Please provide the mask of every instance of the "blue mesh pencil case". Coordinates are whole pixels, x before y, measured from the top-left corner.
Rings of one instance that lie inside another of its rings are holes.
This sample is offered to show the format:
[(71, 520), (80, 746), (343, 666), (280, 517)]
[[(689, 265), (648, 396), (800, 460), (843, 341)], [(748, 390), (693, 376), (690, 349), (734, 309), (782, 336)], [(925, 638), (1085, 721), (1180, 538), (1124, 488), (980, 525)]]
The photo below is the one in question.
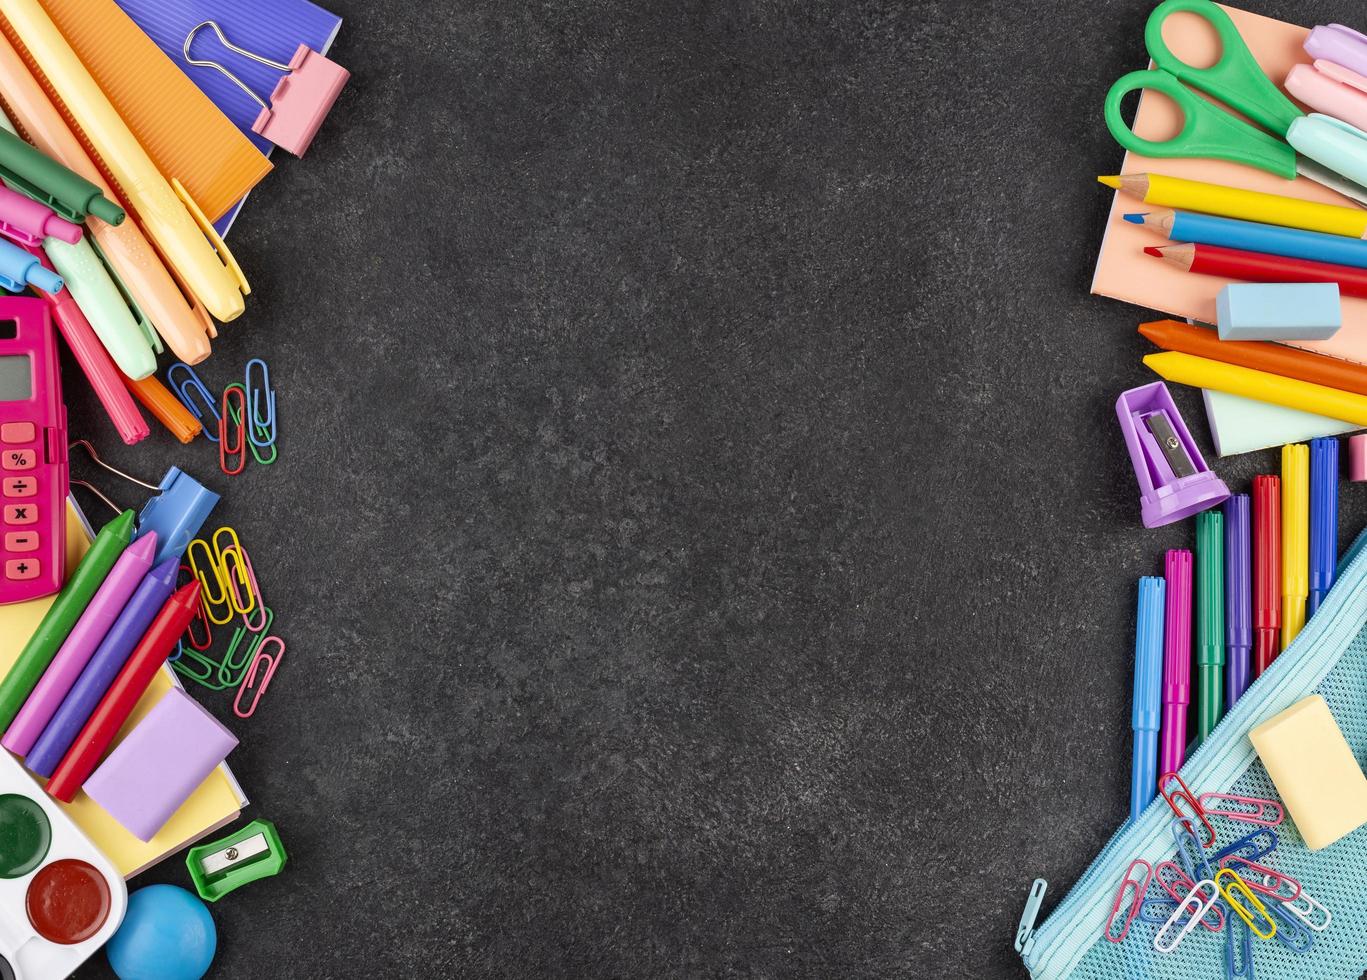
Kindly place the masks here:
[[(1231, 847), (1266, 870), (1282, 873), (1300, 884), (1307, 897), (1294, 915), (1268, 894), (1257, 894), (1269, 912), (1264, 921), (1251, 903), (1242, 902), (1255, 916), (1255, 930), (1248, 929), (1222, 896), (1169, 953), (1154, 948), (1166, 913), (1178, 906), (1155, 880), (1149, 888), (1143, 910), (1120, 943), (1103, 938), (1119, 887), (1138, 858), (1155, 868), (1164, 862), (1200, 862), (1201, 854), (1177, 854), (1183, 822), (1161, 795), (1114, 836), (1067, 895), (1037, 928), (1033, 922), (1042, 898), (1043, 882), (1036, 882), (1015, 945), (1034, 980), (1191, 980), (1229, 978), (1274, 980), (1357, 980), (1367, 968), (1367, 825), (1319, 851), (1309, 851), (1290, 817), (1272, 829), (1213, 815), (1209, 821), (1217, 838), (1203, 854), (1218, 875), (1217, 855)], [(1186, 761), (1178, 775), (1196, 796), (1211, 793), (1276, 800), (1277, 793), (1248, 738), (1248, 731), (1314, 693), (1323, 696), (1361, 765), (1367, 755), (1367, 534), (1361, 534), (1341, 561), (1334, 587), (1309, 624), (1228, 712), (1208, 739)], [(1280, 925), (1275, 934), (1261, 940), (1254, 932), (1272, 933), (1266, 920)], [(1187, 825), (1206, 838), (1202, 825), (1192, 820)], [(1165, 947), (1176, 937), (1171, 931), (1160, 939)], [(1234, 869), (1254, 875), (1245, 865)]]

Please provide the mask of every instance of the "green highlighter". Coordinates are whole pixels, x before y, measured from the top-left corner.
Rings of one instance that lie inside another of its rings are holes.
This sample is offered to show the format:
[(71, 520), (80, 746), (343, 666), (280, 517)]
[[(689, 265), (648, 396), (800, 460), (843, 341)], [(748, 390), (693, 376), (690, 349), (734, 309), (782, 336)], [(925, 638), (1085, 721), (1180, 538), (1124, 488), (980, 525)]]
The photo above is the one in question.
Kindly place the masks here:
[(41, 152), (13, 133), (0, 131), (0, 177), (27, 195), (47, 205), (63, 218), (78, 223), (84, 222), (88, 213), (112, 225), (121, 224), (125, 217), (124, 210), (104, 196), (99, 187)]
[(134, 511), (128, 510), (105, 526), (96, 537), (85, 557), (71, 574), (37, 629), (0, 685), (0, 730), (8, 728), (121, 554), (129, 544), (133, 535)]
[(1196, 617), (1197, 723), (1193, 749), (1209, 736), (1221, 718), (1223, 707), (1222, 702), (1223, 672), (1226, 659), (1224, 621), (1224, 548), (1223, 515), (1219, 510), (1208, 510), (1196, 515)]

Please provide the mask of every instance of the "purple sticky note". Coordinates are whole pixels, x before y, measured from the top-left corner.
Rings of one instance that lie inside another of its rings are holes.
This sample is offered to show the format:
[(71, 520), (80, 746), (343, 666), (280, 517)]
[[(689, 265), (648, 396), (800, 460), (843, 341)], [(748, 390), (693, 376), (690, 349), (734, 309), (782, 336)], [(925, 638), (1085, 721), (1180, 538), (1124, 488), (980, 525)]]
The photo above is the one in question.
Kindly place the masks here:
[(84, 790), (119, 823), (144, 842), (149, 841), (238, 743), (238, 739), (182, 689), (171, 688), (138, 726), (121, 742), (84, 784)]

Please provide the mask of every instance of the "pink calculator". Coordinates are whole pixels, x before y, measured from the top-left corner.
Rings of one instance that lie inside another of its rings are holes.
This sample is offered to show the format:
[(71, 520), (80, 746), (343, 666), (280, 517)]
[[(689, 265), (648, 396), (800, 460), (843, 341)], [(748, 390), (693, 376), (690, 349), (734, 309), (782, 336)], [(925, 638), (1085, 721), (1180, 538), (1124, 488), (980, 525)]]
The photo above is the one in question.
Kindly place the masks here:
[(56, 338), (46, 302), (35, 297), (4, 296), (0, 298), (0, 605), (21, 602), (57, 592), (64, 581), (65, 531), (65, 502), (69, 489), (65, 406), (62, 400)]

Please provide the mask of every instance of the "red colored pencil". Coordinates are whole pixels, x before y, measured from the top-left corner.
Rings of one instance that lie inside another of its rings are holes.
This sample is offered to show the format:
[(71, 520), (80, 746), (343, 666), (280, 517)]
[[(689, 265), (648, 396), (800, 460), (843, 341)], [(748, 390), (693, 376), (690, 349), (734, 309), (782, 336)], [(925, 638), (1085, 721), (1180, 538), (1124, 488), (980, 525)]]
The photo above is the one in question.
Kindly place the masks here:
[(1338, 282), (1341, 295), (1367, 297), (1367, 269), (1279, 256), (1203, 244), (1178, 244), (1164, 247), (1146, 247), (1144, 251), (1182, 269), (1196, 273), (1252, 282), (1287, 283)]
[(1280, 478), (1275, 475), (1258, 475), (1253, 478), (1252, 499), (1253, 615), (1255, 631), (1254, 676), (1260, 676), (1280, 651), (1281, 603), (1281, 507)]
[(200, 584), (194, 581), (179, 589), (165, 604), (91, 715), (47, 784), (46, 791), (57, 800), (69, 803), (90, 775), (147, 688), (155, 674), (175, 647), (177, 641), (185, 632), (198, 611)]

